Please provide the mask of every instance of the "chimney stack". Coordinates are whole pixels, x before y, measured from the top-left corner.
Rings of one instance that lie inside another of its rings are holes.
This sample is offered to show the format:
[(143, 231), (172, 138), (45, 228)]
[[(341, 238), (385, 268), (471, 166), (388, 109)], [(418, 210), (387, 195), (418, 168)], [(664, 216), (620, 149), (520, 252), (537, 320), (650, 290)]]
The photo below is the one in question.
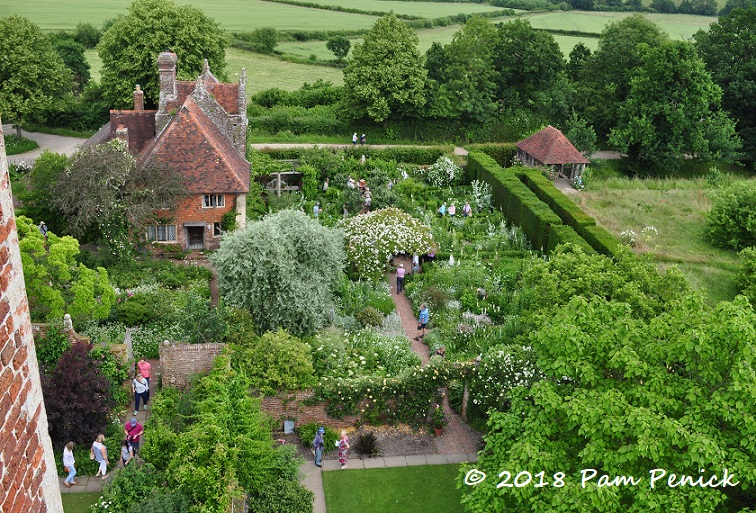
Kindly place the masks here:
[(144, 92), (141, 90), (140, 85), (137, 84), (134, 93), (134, 110), (140, 112), (144, 110)]
[(127, 148), (129, 148), (129, 137), (128, 128), (122, 125), (119, 125), (115, 132), (115, 138), (125, 142)]
[(177, 57), (175, 53), (167, 52), (161, 52), (158, 58), (158, 66), (160, 81), (160, 96), (161, 102), (175, 100), (177, 97), (176, 70)]

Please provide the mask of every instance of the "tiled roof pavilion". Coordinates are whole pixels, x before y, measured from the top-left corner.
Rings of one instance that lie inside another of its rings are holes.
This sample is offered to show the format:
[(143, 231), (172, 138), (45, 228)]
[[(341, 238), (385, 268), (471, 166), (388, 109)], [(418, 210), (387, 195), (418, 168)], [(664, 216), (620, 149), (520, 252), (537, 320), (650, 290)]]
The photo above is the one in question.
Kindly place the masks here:
[(565, 168), (569, 168), (569, 178), (574, 179), (581, 174), (586, 164), (590, 164), (589, 160), (580, 153), (561, 131), (550, 125), (516, 144), (517, 150), (517, 159), (526, 165), (535, 167), (546, 166), (556, 166), (560, 172), (564, 172)]

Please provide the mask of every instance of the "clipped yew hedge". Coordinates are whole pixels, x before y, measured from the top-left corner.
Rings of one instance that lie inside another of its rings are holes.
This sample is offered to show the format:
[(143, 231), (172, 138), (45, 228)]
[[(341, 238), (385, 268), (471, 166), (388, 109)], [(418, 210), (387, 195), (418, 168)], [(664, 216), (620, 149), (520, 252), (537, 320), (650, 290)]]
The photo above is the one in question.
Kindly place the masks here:
[(514, 164), (517, 151), (515, 144), (511, 143), (484, 143), (480, 144), (476, 144), (468, 145), (467, 148), (470, 151), (482, 152), (491, 157), (502, 167), (506, 168), (510, 167)]
[(564, 225), (552, 225), (548, 242), (548, 253), (552, 252), (558, 245), (565, 244), (572, 244), (579, 247), (587, 254), (594, 254), (597, 252), (588, 243), (585, 239), (578, 234), (572, 227)]
[(512, 173), (503, 169), (495, 162), (493, 158), (481, 152), (471, 152), (468, 156), (468, 173), (480, 180), (488, 182), (492, 187), (493, 203), (502, 210), (509, 221), (521, 227), (531, 242), (534, 249), (547, 250), (550, 230), (551, 225), (559, 225), (563, 223), (558, 216)]
[(604, 228), (597, 226), (579, 226), (576, 230), (587, 243), (599, 253), (611, 257), (615, 257), (621, 252), (622, 246), (618, 240)]
[(579, 207), (567, 196), (556, 187), (553, 182), (543, 175), (540, 171), (522, 166), (518, 166), (510, 169), (541, 201), (548, 205), (560, 218), (564, 224), (573, 227), (576, 231), (578, 226), (595, 226), (595, 219), (586, 213)]
[[(420, 165), (430, 165), (436, 162), (439, 157), (449, 154), (453, 151), (453, 146), (406, 146), (387, 148), (377, 148), (369, 146), (359, 146), (329, 147), (334, 153), (341, 152), (358, 160), (364, 155), (368, 158), (376, 158), (388, 161), (393, 160), (400, 163), (408, 163)], [(300, 158), (301, 153), (308, 151), (313, 147), (305, 148), (265, 148), (260, 150), (276, 160), (291, 160)]]

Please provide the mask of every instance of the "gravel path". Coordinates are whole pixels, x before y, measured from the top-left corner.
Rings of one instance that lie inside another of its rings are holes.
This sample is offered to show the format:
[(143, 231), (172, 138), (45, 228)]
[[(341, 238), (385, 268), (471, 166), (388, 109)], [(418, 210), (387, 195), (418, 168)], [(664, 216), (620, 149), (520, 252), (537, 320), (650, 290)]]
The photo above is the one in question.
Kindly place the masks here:
[[(17, 164), (21, 162), (25, 162), (30, 164), (46, 150), (53, 152), (70, 156), (77, 150), (86, 139), (74, 137), (69, 137), (26, 131), (22, 130), (22, 136), (35, 141), (39, 144), (38, 148), (32, 151), (8, 157), (8, 163)], [(2, 129), (4, 134), (16, 134), (16, 130), (11, 124), (3, 125)]]

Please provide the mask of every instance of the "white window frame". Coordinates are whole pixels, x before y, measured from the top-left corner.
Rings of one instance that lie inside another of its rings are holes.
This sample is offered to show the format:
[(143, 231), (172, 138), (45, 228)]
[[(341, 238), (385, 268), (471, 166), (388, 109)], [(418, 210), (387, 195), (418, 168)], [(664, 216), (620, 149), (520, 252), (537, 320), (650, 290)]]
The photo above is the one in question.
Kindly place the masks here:
[(214, 208), (225, 207), (225, 194), (206, 194), (203, 196), (202, 205), (203, 208)]
[(157, 224), (153, 225), (148, 225), (146, 231), (146, 237), (148, 242), (169, 243), (175, 243), (177, 240), (177, 228), (175, 224)]

